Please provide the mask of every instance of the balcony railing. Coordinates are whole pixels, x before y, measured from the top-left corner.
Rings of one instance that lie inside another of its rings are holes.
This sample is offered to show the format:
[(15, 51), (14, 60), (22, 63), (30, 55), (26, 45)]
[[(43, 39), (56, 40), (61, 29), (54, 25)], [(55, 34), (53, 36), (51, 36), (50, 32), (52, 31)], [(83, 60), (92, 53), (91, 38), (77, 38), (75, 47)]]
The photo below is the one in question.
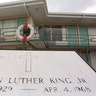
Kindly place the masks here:
[[(41, 36), (40, 36), (39, 32), (35, 31), (34, 37), (31, 39), (33, 40), (46, 41), (47, 43), (47, 44), (56, 46), (54, 45), (65, 45), (66, 46), (67, 45), (72, 46), (70, 45), (77, 46), (96, 46), (96, 35), (87, 35), (89, 36), (85, 35), (79, 35), (81, 36), (74, 34), (62, 34), (61, 38), (58, 34), (57, 36), (55, 33), (53, 37), (52, 34), (46, 34), (45, 36), (45, 34)], [(17, 27), (12, 27), (10, 28), (6, 28), (0, 29), (0, 43), (3, 42), (4, 43), (5, 42), (12, 41), (16, 42), (14, 41), (19, 41), (16, 36), (16, 33)]]

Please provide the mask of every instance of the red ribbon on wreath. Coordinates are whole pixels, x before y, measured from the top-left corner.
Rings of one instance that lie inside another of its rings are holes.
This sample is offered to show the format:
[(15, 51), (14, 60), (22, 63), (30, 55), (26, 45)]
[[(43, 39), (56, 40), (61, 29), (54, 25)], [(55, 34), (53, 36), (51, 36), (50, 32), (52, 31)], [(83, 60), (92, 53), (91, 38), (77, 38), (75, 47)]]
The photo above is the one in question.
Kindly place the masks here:
[[(27, 29), (28, 27), (28, 23), (24, 23), (23, 25), (23, 29)], [(22, 39), (23, 42), (27, 41), (27, 37), (26, 34), (25, 34)]]
[(25, 34), (22, 39), (23, 42), (27, 41), (27, 36)]
[(24, 23), (23, 26), (24, 29), (27, 29), (28, 27), (28, 23)]

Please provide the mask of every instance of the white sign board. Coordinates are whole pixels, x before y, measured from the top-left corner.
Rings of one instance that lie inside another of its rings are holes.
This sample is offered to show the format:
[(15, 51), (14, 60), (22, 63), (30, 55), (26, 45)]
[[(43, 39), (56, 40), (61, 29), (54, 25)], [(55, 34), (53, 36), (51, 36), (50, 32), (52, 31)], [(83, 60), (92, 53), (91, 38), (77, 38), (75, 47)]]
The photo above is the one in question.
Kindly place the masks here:
[(0, 96), (96, 96), (96, 74), (75, 52), (71, 51), (13, 51), (1, 50), (0, 53)]

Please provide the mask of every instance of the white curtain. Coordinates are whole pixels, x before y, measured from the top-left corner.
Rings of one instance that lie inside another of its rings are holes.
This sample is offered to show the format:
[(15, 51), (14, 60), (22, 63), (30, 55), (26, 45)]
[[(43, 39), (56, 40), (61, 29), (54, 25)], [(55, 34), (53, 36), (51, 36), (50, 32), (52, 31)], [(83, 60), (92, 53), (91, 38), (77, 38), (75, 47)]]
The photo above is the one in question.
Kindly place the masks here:
[(4, 35), (14, 35), (16, 32), (16, 28), (15, 28), (17, 25), (17, 21), (15, 20), (5, 20), (3, 25), (3, 29)]
[(3, 25), (3, 21), (0, 21), (0, 39), (3, 38), (3, 30), (2, 32)]
[(90, 27), (88, 28), (89, 40), (89, 44), (92, 45), (96, 44), (96, 27)]
[(3, 26), (3, 21), (0, 21), (0, 30)]
[(68, 43), (67, 38), (67, 30), (63, 25), (62, 30), (62, 40), (67, 41)]

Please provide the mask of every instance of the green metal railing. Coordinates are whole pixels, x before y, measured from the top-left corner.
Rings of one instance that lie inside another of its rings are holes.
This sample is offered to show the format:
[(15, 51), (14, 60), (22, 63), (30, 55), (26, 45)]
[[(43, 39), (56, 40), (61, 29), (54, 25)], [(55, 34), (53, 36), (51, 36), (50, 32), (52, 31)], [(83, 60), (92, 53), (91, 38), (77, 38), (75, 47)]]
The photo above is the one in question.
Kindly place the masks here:
[[(39, 32), (35, 32), (34, 37), (31, 39), (34, 40), (45, 41), (48, 43), (46, 44), (52, 45), (56, 46), (54, 45), (61, 45), (59, 44), (67, 46), (66, 45), (72, 46), (70, 45), (77, 46), (94, 46), (92, 45), (96, 46), (96, 35), (87, 35), (89, 36), (85, 35), (79, 35), (81, 36), (74, 34), (62, 34), (62, 37), (58, 36), (60, 35), (54, 34), (54, 38), (52, 35), (53, 34), (47, 34), (46, 31), (43, 32), (44, 33), (45, 32), (46, 34), (42, 34), (42, 37), (40, 33), (39, 35)], [(4, 42), (2, 43), (9, 41), (15, 41), (13, 42), (18, 41), (19, 41), (16, 36), (16, 33), (17, 27), (13, 27), (9, 28), (1, 28), (0, 31), (0, 42)], [(38, 29), (37, 31), (39, 31)]]
[[(16, 35), (16, 33), (17, 27), (12, 27), (8, 28), (1, 28), (0, 31), (0, 42), (4, 42), (2, 43), (9, 41), (15, 41), (13, 42), (18, 41), (19, 41)], [(39, 40), (39, 34), (35, 32), (34, 35), (34, 36), (32, 40)], [(23, 33), (22, 29), (20, 33), (22, 35), (23, 34), (22, 31)]]

